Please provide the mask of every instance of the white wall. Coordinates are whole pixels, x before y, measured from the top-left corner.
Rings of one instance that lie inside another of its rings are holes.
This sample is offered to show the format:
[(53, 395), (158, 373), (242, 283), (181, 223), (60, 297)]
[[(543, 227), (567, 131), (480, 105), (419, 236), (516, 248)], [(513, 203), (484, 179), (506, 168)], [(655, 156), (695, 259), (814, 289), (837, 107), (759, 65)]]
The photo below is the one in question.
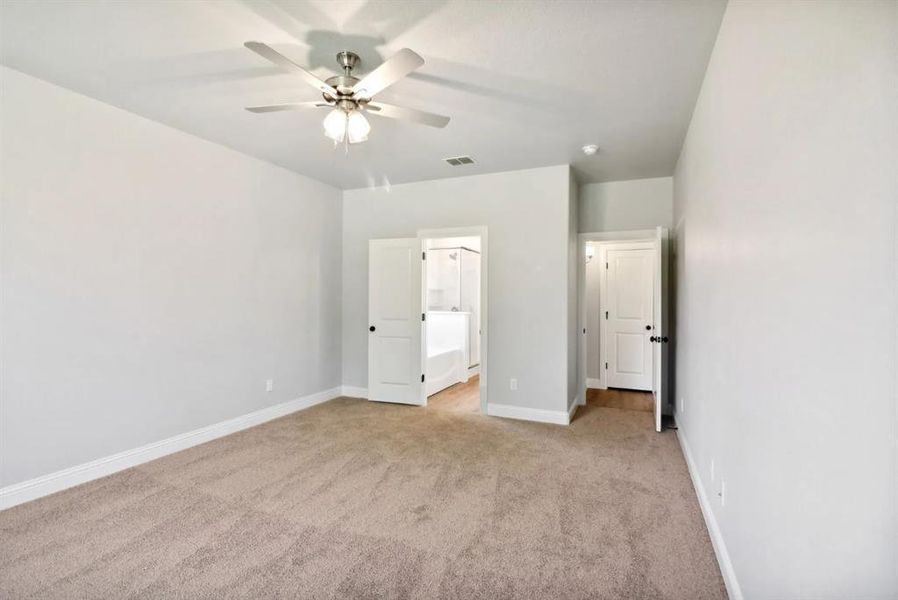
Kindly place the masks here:
[(580, 186), (579, 203), (579, 232), (594, 232), (621, 231), (652, 229), (658, 226), (671, 227), (673, 223), (673, 179), (669, 177), (587, 184)]
[[(673, 224), (673, 177), (656, 178), (589, 184), (580, 187), (579, 202), (579, 231), (584, 233), (622, 231), (647, 230), (662, 226), (671, 228)], [(599, 281), (601, 273), (597, 259), (586, 264), (587, 364), (587, 378), (598, 379), (600, 375), (599, 326)]]
[(568, 246), (567, 317), (567, 331), (568, 339), (567, 354), (568, 362), (567, 366), (568, 384), (568, 409), (570, 410), (579, 400), (581, 382), (578, 376), (579, 324), (578, 262), (579, 258), (578, 238), (579, 188), (578, 184), (571, 171), (568, 181)]
[[(898, 255), (898, 4), (855, 0), (843, 2), (729, 2), (676, 172), (678, 279), (677, 388), (679, 433), (687, 442), (742, 593), (747, 598), (897, 598), (898, 589)], [(726, 483), (725, 506), (717, 494)], [(712, 458), (717, 479), (709, 477)]]
[[(315, 392), (340, 385), (341, 191), (6, 68), (0, 68), (2, 145), (0, 151), (2, 175), (0, 297), (2, 383), (0, 401), (0, 486), (16, 483)], [(267, 378), (275, 379), (275, 392), (264, 392)]]
[[(418, 230), (486, 225), (488, 229), (488, 402), (492, 403), (558, 411), (567, 410), (569, 198), (569, 166), (561, 166), (397, 185), (387, 188), (348, 190), (343, 197), (343, 377), (345, 385), (367, 387), (368, 299), (368, 240), (379, 238), (416, 237)], [(509, 378), (518, 378), (518, 391), (509, 390)]]

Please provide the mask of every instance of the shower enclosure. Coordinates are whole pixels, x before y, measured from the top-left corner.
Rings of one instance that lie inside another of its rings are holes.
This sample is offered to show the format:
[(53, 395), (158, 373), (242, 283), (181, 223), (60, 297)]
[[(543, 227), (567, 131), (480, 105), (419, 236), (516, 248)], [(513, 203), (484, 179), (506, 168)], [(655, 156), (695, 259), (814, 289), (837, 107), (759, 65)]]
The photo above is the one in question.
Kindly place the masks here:
[(465, 247), (431, 248), (427, 253), (427, 313), (453, 312), (468, 313), (467, 345), (466, 349), (468, 368), (477, 367), (480, 362), (480, 252)]

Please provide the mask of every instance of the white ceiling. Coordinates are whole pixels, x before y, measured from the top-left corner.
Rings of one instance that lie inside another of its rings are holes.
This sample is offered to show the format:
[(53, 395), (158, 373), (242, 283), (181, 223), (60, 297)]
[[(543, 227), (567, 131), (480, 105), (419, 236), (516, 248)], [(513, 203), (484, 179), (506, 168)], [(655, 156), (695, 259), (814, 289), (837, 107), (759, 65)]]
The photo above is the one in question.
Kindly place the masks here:
[[(645, 0), (478, 2), (448, 0), (396, 2), (364, 1), (215, 0), (211, 1), (4, 1), (0, 7), (0, 63), (196, 135), (345, 189), (567, 163), (573, 164), (581, 183), (671, 175), (675, 165), (725, 6), (724, 0)], [(363, 74), (405, 46), (425, 57), (426, 65), (378, 96), (379, 100), (452, 116), (452, 122), (442, 130), (372, 116), (369, 142), (351, 147), (347, 156), (321, 134), (325, 109), (252, 115), (243, 106), (318, 99), (317, 91), (241, 46), (247, 40), (265, 41), (324, 78), (336, 72), (335, 52), (345, 48), (361, 54)], [(471, 154), (477, 164), (452, 168), (440, 159), (461, 154)], [(586, 143), (597, 143), (602, 150), (591, 158), (579, 150)]]

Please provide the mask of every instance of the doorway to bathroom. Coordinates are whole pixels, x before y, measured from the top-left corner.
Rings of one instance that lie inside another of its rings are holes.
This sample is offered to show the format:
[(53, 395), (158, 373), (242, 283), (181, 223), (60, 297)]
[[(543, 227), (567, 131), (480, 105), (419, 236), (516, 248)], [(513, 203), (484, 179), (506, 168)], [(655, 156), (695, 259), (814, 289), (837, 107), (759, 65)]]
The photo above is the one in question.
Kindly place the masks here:
[(429, 409), (457, 413), (484, 414), (486, 378), (485, 354), (486, 238), (485, 228), (475, 228), (421, 231), (418, 236), (422, 241), (423, 274), (422, 281), (423, 304), (422, 359), (424, 366), (424, 403)]

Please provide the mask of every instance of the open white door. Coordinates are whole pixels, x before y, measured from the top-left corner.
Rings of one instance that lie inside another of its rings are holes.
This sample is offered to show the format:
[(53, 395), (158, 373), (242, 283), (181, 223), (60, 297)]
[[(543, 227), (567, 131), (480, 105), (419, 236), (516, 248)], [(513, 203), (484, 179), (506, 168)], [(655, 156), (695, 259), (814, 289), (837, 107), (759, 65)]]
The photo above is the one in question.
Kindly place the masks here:
[(656, 248), (654, 296), (653, 309), (654, 313), (653, 346), (653, 359), (654, 371), (653, 384), (655, 429), (660, 433), (662, 426), (662, 413), (666, 405), (667, 384), (668, 346), (669, 339), (667, 334), (668, 322), (668, 287), (669, 231), (663, 227), (658, 227), (656, 231)]
[(368, 356), (368, 399), (376, 401), (421, 405), (423, 396), (422, 333), (422, 260), (421, 242), (418, 238), (369, 240), (369, 333)]
[(622, 244), (610, 247), (606, 250), (606, 337), (608, 341), (607, 362), (607, 383), (608, 387), (648, 391), (654, 389), (653, 358), (654, 345), (650, 340), (653, 335), (653, 308), (655, 304), (653, 296), (656, 258), (652, 243), (644, 244)]

